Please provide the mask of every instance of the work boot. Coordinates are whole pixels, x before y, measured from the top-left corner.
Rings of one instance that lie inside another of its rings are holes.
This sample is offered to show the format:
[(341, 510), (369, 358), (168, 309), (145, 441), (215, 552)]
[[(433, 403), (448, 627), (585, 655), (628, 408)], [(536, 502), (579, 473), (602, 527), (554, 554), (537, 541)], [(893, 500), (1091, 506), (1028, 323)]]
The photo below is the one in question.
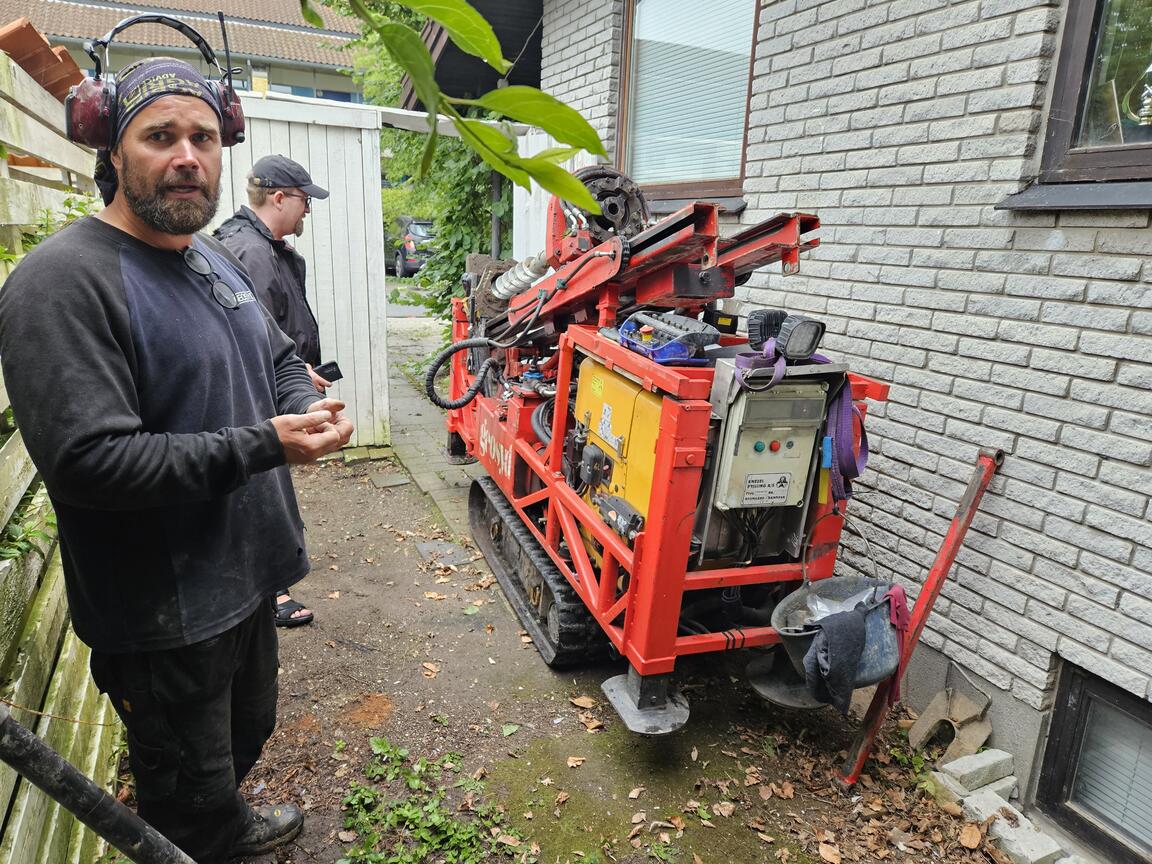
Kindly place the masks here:
[(247, 824), (238, 837), (230, 853), (230, 857), (235, 858), (264, 854), (294, 839), (301, 831), (304, 819), (302, 811), (294, 805), (286, 804), (273, 806), (262, 806), (252, 810)]

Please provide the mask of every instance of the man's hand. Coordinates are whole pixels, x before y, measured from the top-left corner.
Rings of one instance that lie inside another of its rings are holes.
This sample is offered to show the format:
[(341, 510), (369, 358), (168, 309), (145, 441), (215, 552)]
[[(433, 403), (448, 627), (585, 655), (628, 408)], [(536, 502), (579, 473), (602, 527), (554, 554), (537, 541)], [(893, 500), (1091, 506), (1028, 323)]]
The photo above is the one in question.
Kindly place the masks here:
[[(286, 461), (291, 464), (300, 464), (312, 462), (324, 455), (337, 451), (349, 441), (353, 428), (351, 423), (338, 412), (345, 406), (337, 400), (325, 399), (314, 403), (306, 414), (277, 416), (271, 420), (285, 454)], [(328, 404), (339, 406), (331, 409)]]
[(323, 394), (328, 387), (332, 386), (332, 382), (326, 380), (315, 372), (311, 364), (305, 364), (312, 383), (315, 388)]
[(354, 424), (343, 414), (343, 410), (346, 406), (343, 401), (332, 398), (324, 398), (310, 404), (307, 409), (308, 412), (323, 411), (329, 411), (332, 415), (331, 426), (340, 432), (342, 440), (341, 447), (348, 442), (354, 430)]

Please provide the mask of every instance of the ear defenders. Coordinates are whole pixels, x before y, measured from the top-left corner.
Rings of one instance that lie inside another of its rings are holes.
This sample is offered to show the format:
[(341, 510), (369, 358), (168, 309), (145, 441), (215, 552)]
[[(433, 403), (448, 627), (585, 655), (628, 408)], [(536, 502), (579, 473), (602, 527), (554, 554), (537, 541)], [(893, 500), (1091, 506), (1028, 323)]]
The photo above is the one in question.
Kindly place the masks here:
[(118, 109), (115, 77), (109, 73), (102, 75), (102, 64), (96, 49), (102, 48), (107, 62), (108, 46), (118, 34), (129, 27), (143, 23), (157, 23), (173, 28), (189, 39), (200, 51), (206, 62), (217, 69), (221, 80), (207, 82), (211, 94), (221, 114), (221, 141), (223, 146), (230, 147), (245, 140), (245, 122), (241, 104), (232, 84), (232, 71), (223, 14), (219, 12), (226, 56), (226, 68), (221, 66), (214, 52), (200, 33), (182, 21), (162, 14), (144, 14), (123, 19), (103, 38), (84, 44), (84, 50), (95, 63), (95, 74), (70, 88), (65, 101), (66, 133), (69, 140), (98, 149), (112, 149)]

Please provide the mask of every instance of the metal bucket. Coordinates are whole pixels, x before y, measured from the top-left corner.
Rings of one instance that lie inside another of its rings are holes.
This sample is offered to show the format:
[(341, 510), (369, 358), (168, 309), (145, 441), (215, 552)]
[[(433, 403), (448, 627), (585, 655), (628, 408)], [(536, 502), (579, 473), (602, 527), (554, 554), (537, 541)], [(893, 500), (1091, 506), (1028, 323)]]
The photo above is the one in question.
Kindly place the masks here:
[[(814, 595), (825, 600), (842, 601), (870, 588), (881, 588), (880, 597), (892, 585), (881, 580), (860, 576), (839, 576), (805, 584), (784, 598), (776, 607), (771, 618), (771, 624), (780, 634), (781, 640), (794, 667), (801, 677), (805, 677), (804, 658), (820, 628), (809, 626), (789, 626), (789, 619), (804, 621), (809, 616), (807, 605), (809, 596)], [(891, 676), (899, 666), (900, 652), (897, 632), (890, 619), (890, 601), (886, 600), (878, 604), (865, 615), (865, 644), (856, 673), (855, 688), (874, 684)]]

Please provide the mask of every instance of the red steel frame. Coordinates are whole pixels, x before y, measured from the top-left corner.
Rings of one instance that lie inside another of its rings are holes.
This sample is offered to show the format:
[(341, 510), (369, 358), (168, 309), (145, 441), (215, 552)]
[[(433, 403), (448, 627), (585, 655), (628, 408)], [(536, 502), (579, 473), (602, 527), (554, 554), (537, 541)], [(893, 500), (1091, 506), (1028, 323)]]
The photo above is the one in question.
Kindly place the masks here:
[[(624, 372), (649, 390), (669, 396), (663, 400), (650, 505), (643, 530), (629, 547), (567, 483), (560, 469), (568, 419), (565, 411), (556, 411), (551, 446), (543, 449), (525, 420), (536, 402), (516, 394), (504, 400), (482, 396), (449, 414), (448, 429), (460, 435), (471, 454), (477, 456), (531, 531), (617, 648), (643, 676), (672, 672), (677, 656), (775, 644), (781, 641), (776, 629), (765, 625), (697, 635), (677, 635), (683, 593), (688, 591), (742, 585), (801, 581), (801, 563), (688, 571), (690, 544), (703, 469), (711, 408), (713, 368), (660, 366), (597, 333), (595, 327), (572, 325), (560, 336), (556, 392), (568, 393), (577, 353), (595, 358), (608, 368)], [(843, 520), (827, 495), (828, 503), (812, 505), (808, 523), (814, 525), (808, 569), (810, 579), (824, 579), (833, 573)], [(854, 400), (886, 400), (889, 385), (850, 374)], [(454, 355), (452, 398), (459, 396), (470, 383), (463, 352)], [(468, 320), (464, 300), (454, 300), (453, 340), (468, 338)], [(603, 546), (602, 566), (597, 568), (586, 551), (581, 527)], [(626, 591), (618, 597), (617, 584), (621, 569), (631, 574)], [(531, 482), (513, 483), (518, 470), (530, 472)], [(543, 526), (529, 509), (544, 504)]]

